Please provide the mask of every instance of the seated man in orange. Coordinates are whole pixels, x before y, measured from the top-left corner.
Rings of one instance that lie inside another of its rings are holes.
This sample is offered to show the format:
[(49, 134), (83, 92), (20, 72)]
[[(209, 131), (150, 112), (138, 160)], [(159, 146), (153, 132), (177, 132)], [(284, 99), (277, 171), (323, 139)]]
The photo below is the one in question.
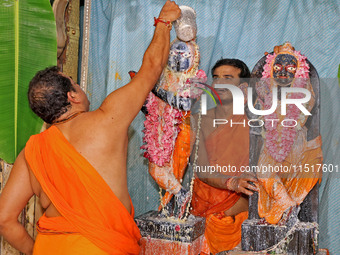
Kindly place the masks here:
[[(141, 236), (133, 218), (134, 211), (128, 191), (127, 182), (126, 163), (128, 139), (127, 135), (128, 127), (140, 110), (148, 94), (156, 83), (167, 62), (170, 44), (170, 23), (180, 17), (180, 8), (173, 2), (167, 1), (161, 10), (152, 40), (145, 53), (142, 65), (136, 77), (127, 85), (111, 93), (97, 110), (89, 112), (89, 102), (86, 95), (77, 84), (54, 68), (49, 68), (37, 73), (30, 83), (28, 96), (32, 110), (52, 127), (40, 134), (32, 136), (17, 158), (6, 186), (0, 197), (0, 233), (15, 248), (26, 254), (123, 254), (139, 254), (140, 248), (138, 242)], [(17, 220), (19, 214), (34, 194), (40, 197), (41, 204), (46, 210), (37, 225), (39, 233), (35, 242)]]
[[(247, 117), (244, 115), (237, 115), (233, 116), (233, 98), (231, 92), (226, 89), (216, 89), (220, 97), (222, 104), (208, 111), (206, 115), (202, 116), (200, 134), (197, 167), (193, 170), (197, 176), (194, 182), (191, 213), (195, 215), (206, 217), (206, 227), (205, 236), (211, 253), (215, 254), (222, 251), (231, 250), (241, 242), (241, 224), (247, 218), (248, 212), (248, 195), (252, 195), (253, 191), (257, 190), (256, 179), (250, 174), (240, 174), (240, 167), (249, 165), (249, 127), (239, 123), (247, 123)], [(250, 73), (248, 67), (241, 61), (237, 59), (220, 59), (212, 69), (213, 83), (213, 87), (217, 84), (229, 84), (237, 86), (245, 93), (248, 85), (246, 79), (250, 77)], [(236, 169), (225, 173), (204, 171), (204, 167), (217, 165), (221, 167), (226, 166), (230, 166)], [(213, 127), (214, 119), (224, 119), (234, 123), (234, 125), (224, 124)]]

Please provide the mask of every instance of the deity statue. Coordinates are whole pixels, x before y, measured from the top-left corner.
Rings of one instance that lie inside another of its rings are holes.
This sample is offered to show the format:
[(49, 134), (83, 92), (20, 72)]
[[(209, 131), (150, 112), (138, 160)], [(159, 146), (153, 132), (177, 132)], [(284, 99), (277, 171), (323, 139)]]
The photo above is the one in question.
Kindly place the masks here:
[[(177, 38), (171, 43), (168, 63), (155, 87), (149, 95), (143, 111), (146, 115), (144, 134), (143, 140), (145, 144), (141, 148), (145, 150), (144, 156), (149, 159), (149, 173), (161, 188), (166, 190), (165, 194), (161, 199), (161, 204), (159, 209), (162, 209), (162, 215), (167, 216), (183, 217), (186, 207), (191, 197), (190, 191), (186, 190), (181, 184), (189, 160), (190, 152), (190, 111), (193, 99), (197, 98), (201, 95), (203, 86), (201, 83), (206, 83), (206, 76), (203, 70), (198, 69), (200, 55), (198, 46), (195, 42), (195, 37), (188, 41), (183, 41)], [(187, 12), (189, 7), (185, 7)]]
[[(321, 137), (319, 134), (312, 136), (308, 135), (309, 129), (313, 129), (313, 125), (306, 125), (308, 119), (315, 117), (312, 111), (316, 101), (315, 95), (309, 74), (310, 68), (306, 57), (294, 49), (290, 43), (287, 42), (280, 46), (275, 46), (273, 54), (267, 54), (260, 81), (256, 83), (255, 87), (257, 95), (255, 106), (263, 110), (269, 110), (273, 103), (273, 89), (277, 88), (278, 98), (278, 104), (276, 109), (273, 113), (259, 117), (263, 124), (262, 133), (263, 143), (257, 164), (259, 168), (257, 175), (259, 182), (258, 214), (263, 219), (263, 223), (286, 225), (289, 220), (293, 225), (297, 220), (299, 206), (320, 178), (320, 167), (322, 163)], [(312, 116), (306, 115), (294, 104), (287, 104), (286, 114), (281, 111), (281, 94), (286, 95), (287, 100), (300, 99), (304, 98), (303, 93), (298, 93), (293, 90), (286, 93), (283, 88), (300, 88), (307, 89), (311, 96), (310, 100), (302, 105)]]
[(188, 6), (179, 6), (182, 15), (173, 23), (176, 31), (177, 38), (171, 42), (168, 57), (168, 62), (154, 88), (149, 94), (141, 111), (145, 114), (143, 145), (144, 155), (149, 161), (148, 171), (160, 188), (160, 205), (157, 212), (153, 210), (135, 218), (136, 223), (140, 230), (142, 237), (140, 242), (142, 247), (142, 253), (149, 254), (173, 254), (175, 249), (177, 254), (198, 254), (202, 243), (205, 219), (189, 215), (189, 206), (191, 199), (192, 188), (188, 189), (181, 183), (188, 165), (192, 145), (190, 141), (194, 133), (193, 121), (190, 120), (191, 107), (203, 92), (206, 80), (205, 72), (198, 69), (200, 55), (198, 46), (195, 41), (196, 35), (196, 12)]

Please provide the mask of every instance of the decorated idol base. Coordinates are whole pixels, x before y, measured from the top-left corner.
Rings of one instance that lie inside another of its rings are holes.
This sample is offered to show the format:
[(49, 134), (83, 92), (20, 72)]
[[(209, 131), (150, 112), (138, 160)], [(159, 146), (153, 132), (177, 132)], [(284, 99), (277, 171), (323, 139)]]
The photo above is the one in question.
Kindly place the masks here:
[[(231, 250), (233, 251), (222, 252), (215, 254), (218, 255), (246, 255), (263, 254), (269, 254), (264, 252), (262, 253), (258, 252), (254, 253), (255, 252), (250, 252), (238, 250)], [(329, 251), (326, 249), (319, 249), (319, 251), (315, 254), (318, 255), (329, 255)], [(287, 255), (287, 253), (280, 253), (275, 253), (275, 255)], [(300, 254), (305, 254), (303, 253), (288, 253), (289, 254), (295, 255)], [(272, 254), (274, 254), (273, 252)]]
[(204, 234), (205, 228), (205, 218), (197, 217), (190, 215), (186, 221), (173, 218), (172, 217), (168, 218), (158, 216), (159, 212), (157, 211), (150, 211), (140, 216), (135, 218), (136, 223), (140, 230), (142, 236), (150, 239), (152, 238), (169, 240), (170, 241), (177, 241), (187, 243), (191, 243), (199, 237)]
[(255, 219), (251, 220), (246, 220), (242, 225), (242, 249), (248, 251), (262, 251), (279, 244), (280, 246), (275, 252), (275, 254), (280, 254), (280, 250), (289, 254), (317, 254), (318, 248), (318, 224), (315, 222), (298, 222), (292, 229), (288, 229), (286, 226), (270, 225), (261, 225), (259, 219)]
[(257, 205), (258, 195), (256, 191), (250, 198), (249, 211), (249, 218), (242, 223), (242, 250), (251, 252), (252, 251), (261, 251), (265, 254), (268, 252), (275, 252), (275, 254), (302, 254), (306, 255), (323, 254), (318, 248), (319, 228), (318, 223), (318, 215), (317, 211), (318, 203), (318, 186), (316, 185), (308, 195), (300, 206), (300, 212), (298, 216), (298, 221), (291, 221), (290, 218), (285, 226), (271, 225), (262, 224), (257, 212)]

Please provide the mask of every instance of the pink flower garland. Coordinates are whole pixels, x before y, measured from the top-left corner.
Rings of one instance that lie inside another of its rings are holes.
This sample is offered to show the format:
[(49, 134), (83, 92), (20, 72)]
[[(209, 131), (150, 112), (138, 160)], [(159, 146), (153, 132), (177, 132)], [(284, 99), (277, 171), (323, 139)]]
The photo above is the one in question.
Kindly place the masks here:
[[(265, 145), (269, 153), (276, 161), (281, 162), (285, 159), (291, 150), (293, 144), (295, 139), (296, 133), (296, 127), (286, 127), (278, 126), (278, 121), (269, 121), (272, 119), (278, 119), (277, 111), (273, 113), (265, 116), (265, 120), (269, 120), (265, 122), (266, 134), (266, 138)], [(301, 88), (305, 87), (307, 79), (309, 78), (309, 67), (306, 61), (306, 57), (300, 54), (300, 52), (294, 51), (294, 55), (296, 56), (299, 63), (298, 69), (295, 74), (295, 78), (293, 82), (292, 87), (297, 87)], [(270, 82), (271, 74), (272, 64), (276, 56), (274, 52), (274, 54), (267, 54), (266, 62), (262, 76), (263, 81), (262, 85), (270, 88)], [(264, 87), (258, 89), (260, 94), (264, 95), (264, 103), (262, 102), (264, 109), (270, 109), (272, 102), (272, 93), (267, 91), (266, 92)], [(287, 114), (284, 120), (292, 119), (297, 121), (299, 117), (300, 113), (298, 108), (294, 105), (288, 105), (287, 110)], [(293, 95), (289, 95), (289, 98), (301, 98), (301, 94), (295, 94)], [(286, 121), (286, 125), (293, 125), (292, 121)]]
[[(140, 148), (145, 150), (144, 157), (148, 158), (150, 162), (154, 163), (159, 166), (163, 166), (170, 161), (173, 152), (175, 141), (180, 130), (179, 126), (182, 122), (183, 115), (182, 111), (172, 107), (157, 97), (151, 92), (148, 95), (146, 106), (148, 113), (144, 122), (145, 129), (143, 130), (144, 134), (143, 141), (145, 144)], [(201, 95), (203, 91), (194, 87), (205, 87), (198, 82), (206, 83), (207, 78), (205, 73), (203, 70), (199, 70), (194, 78), (186, 80), (187, 92), (186, 97), (196, 98)], [(179, 89), (182, 93), (184, 90)]]
[(179, 131), (179, 126), (182, 122), (182, 113), (180, 110), (173, 108), (158, 98), (151, 92), (149, 93), (147, 100), (148, 102), (146, 106), (148, 113), (144, 122), (145, 129), (143, 130), (144, 134), (143, 142), (146, 143), (140, 148), (146, 150), (144, 157), (148, 158), (150, 162), (157, 164), (158, 166), (162, 166), (166, 163), (170, 162), (170, 158), (174, 148), (175, 140)]

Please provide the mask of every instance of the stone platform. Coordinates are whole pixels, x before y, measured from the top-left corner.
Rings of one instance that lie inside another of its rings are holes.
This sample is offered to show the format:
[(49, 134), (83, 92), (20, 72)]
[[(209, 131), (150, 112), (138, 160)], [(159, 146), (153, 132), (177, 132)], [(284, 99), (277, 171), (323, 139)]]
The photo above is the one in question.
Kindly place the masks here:
[[(238, 250), (232, 250), (234, 251), (222, 252), (221, 252), (215, 255), (246, 255), (263, 254), (268, 254), (266, 253), (259, 253), (249, 252)], [(318, 253), (315, 254), (317, 255), (329, 255), (329, 252), (325, 249), (319, 249)], [(291, 253), (277, 253), (275, 255), (288, 255)], [(303, 254), (295, 254), (298, 255), (305, 255)]]
[(261, 251), (272, 247), (284, 239), (283, 246), (287, 252), (287, 254), (302, 254), (306, 255), (311, 254), (317, 254), (318, 248), (318, 224), (314, 222), (299, 222), (289, 230), (286, 226), (268, 225), (259, 224), (259, 219), (245, 220), (242, 226), (242, 250), (247, 251)]
[(158, 211), (150, 211), (140, 216), (135, 218), (136, 223), (140, 230), (142, 237), (146, 237), (176, 241), (191, 243), (205, 232), (205, 218), (197, 217), (190, 215), (186, 221), (176, 219), (172, 217), (170, 218), (163, 218), (158, 216)]
[(135, 218), (136, 223), (140, 230), (142, 236), (141, 245), (142, 249), (140, 254), (150, 255), (155, 254), (171, 255), (175, 254), (186, 255), (194, 255), (199, 254), (204, 243), (205, 218), (190, 215), (186, 221), (176, 219), (172, 217), (168, 218), (158, 217), (158, 211), (151, 211)]
[(160, 239), (143, 237), (141, 240), (141, 250), (139, 255), (197, 255), (201, 253), (202, 247), (205, 244), (204, 239), (204, 235), (202, 235), (196, 239), (191, 243), (187, 243), (175, 241), (165, 240)]

